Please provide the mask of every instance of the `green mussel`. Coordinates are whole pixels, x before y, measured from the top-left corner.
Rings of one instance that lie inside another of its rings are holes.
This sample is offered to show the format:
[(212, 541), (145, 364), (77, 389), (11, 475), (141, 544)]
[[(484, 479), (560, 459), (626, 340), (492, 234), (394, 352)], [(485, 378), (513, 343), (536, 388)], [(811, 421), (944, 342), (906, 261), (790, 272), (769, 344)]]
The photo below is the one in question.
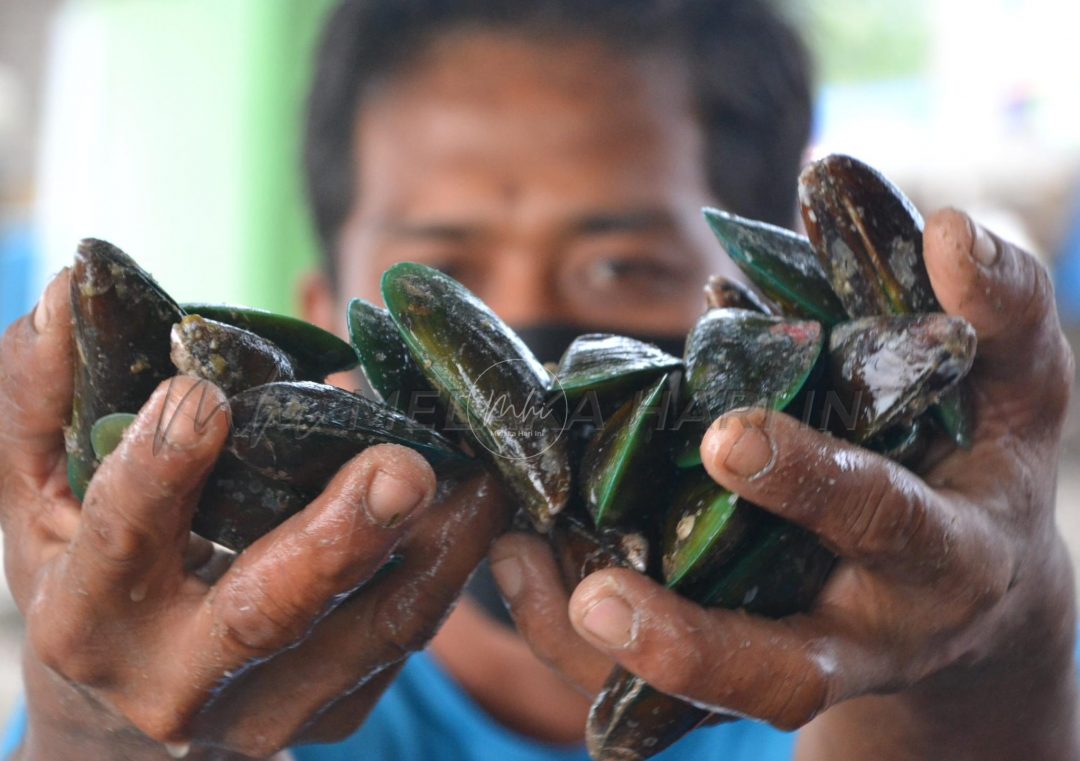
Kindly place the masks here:
[(250, 331), (196, 315), (187, 315), (171, 329), (171, 359), (179, 372), (207, 380), (221, 387), (228, 397), (251, 387), (277, 381), (295, 380), (296, 372), (293, 360), (274, 343)]
[(208, 319), (245, 329), (270, 341), (294, 360), (297, 380), (321, 381), (331, 374), (348, 370), (356, 366), (358, 358), (350, 344), (323, 329), (299, 319), (255, 308), (221, 304), (187, 303), (182, 306), (186, 313), (199, 315)]
[(467, 425), (466, 433), (476, 452), (496, 469), (519, 506), (523, 507), (539, 530), (547, 531), (571, 494), (571, 473), (563, 427), (565, 410), (555, 410), (545, 402), (552, 378), (524, 344), (487, 306), (455, 280), (430, 267), (413, 263), (398, 263), (383, 274), (382, 289), (384, 302), (412, 355), (431, 385), (452, 404)]

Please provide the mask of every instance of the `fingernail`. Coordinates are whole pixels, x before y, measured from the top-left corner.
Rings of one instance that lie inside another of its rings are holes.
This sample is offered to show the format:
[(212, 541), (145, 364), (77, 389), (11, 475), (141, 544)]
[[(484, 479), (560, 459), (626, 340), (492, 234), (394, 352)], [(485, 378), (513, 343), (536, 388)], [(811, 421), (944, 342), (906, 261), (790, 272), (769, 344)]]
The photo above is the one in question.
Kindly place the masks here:
[(632, 642), (635, 634), (635, 616), (632, 608), (622, 598), (614, 593), (595, 602), (585, 613), (582, 619), (582, 626), (593, 636), (613, 648), (625, 648)]
[(206, 433), (210, 417), (217, 412), (213, 401), (207, 398), (210, 385), (202, 381), (190, 385), (179, 383), (174, 379), (167, 388), (167, 394), (158, 423), (158, 430), (165, 442), (174, 450), (183, 451), (191, 449), (200, 443)]
[(423, 494), (411, 484), (381, 469), (375, 472), (367, 492), (366, 505), (369, 516), (377, 523), (387, 528), (396, 526), (421, 503)]
[(716, 431), (708, 443), (710, 450), (707, 455), (712, 460), (721, 462), (724, 468), (735, 475), (747, 480), (759, 477), (769, 470), (775, 456), (775, 452), (770, 438), (762, 427), (742, 419), (724, 421), (726, 425), (717, 426)]
[(45, 331), (51, 318), (50, 297), (50, 292), (54, 285), (65, 270), (62, 270), (47, 283), (35, 308), (32, 318), (32, 326), (37, 333), (41, 333)]
[(982, 227), (969, 218), (973, 239), (971, 255), (976, 262), (983, 266), (992, 266), (997, 260), (999, 256), (998, 246), (992, 236)]
[(511, 601), (517, 597), (523, 586), (523, 573), (520, 561), (516, 557), (510, 556), (492, 563), (491, 571), (505, 600)]

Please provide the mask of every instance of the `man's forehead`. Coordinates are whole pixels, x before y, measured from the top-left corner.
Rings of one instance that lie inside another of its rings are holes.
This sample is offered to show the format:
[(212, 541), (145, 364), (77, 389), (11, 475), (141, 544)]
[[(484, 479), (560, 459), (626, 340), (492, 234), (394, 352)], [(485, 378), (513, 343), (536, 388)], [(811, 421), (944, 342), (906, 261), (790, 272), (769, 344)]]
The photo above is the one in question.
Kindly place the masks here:
[(702, 134), (691, 115), (689, 100), (676, 69), (586, 46), (565, 53), (565, 60), (553, 61), (553, 52), (546, 43), (489, 34), (460, 40), (458, 54), (448, 41), (437, 52), (422, 57), (394, 84), (388, 81), (361, 110), (355, 135), (355, 178), (359, 199), (383, 203), (382, 194), (408, 196), (408, 203), (427, 206), (432, 198), (452, 206), (454, 195), (475, 205), (483, 196), (493, 204), (515, 200), (540, 189), (569, 198), (581, 194), (606, 197), (617, 207), (646, 205), (664, 183), (697, 183), (701, 178)]

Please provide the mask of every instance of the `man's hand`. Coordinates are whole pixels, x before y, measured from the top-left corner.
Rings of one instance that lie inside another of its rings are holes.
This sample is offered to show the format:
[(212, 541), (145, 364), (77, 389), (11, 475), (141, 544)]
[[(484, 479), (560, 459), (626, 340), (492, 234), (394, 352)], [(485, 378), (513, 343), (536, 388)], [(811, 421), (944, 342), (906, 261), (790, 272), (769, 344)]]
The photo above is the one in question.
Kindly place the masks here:
[(521, 628), (539, 655), (593, 692), (614, 660), (661, 690), (762, 719), (788, 730), (811, 723), (798, 748), (801, 759), (1073, 759), (1080, 757), (1073, 649), (1075, 618), (1072, 571), (1053, 517), (1059, 441), (1074, 371), (1073, 359), (1058, 325), (1048, 274), (1032, 257), (976, 228), (960, 212), (943, 211), (929, 219), (924, 238), (928, 270), (944, 311), (969, 319), (979, 335), (978, 355), (968, 382), (975, 396), (977, 427), (973, 449), (952, 451), (919, 476), (875, 454), (808, 428), (784, 415), (744, 409), (722, 417), (707, 433), (701, 448), (705, 466), (716, 481), (763, 507), (815, 532), (842, 560), (810, 613), (775, 621), (726, 610), (704, 609), (629, 570), (592, 573), (569, 597), (562, 587), (549, 550), (535, 538), (509, 534), (493, 546), (492, 564)]
[[(162, 384), (92, 481), (81, 506), (68, 490), (62, 427), (71, 413), (73, 367), (68, 275), (64, 272), (51, 283), (34, 313), (11, 326), (0, 344), (0, 504), (8, 582), (29, 626), (25, 663), (30, 728), (21, 759), (151, 759), (188, 754), (188, 758), (264, 758), (294, 742), (331, 741), (345, 737), (357, 728), (409, 653), (422, 647), (434, 632), (505, 519), (497, 494), (483, 474), (440, 492), (429, 465), (414, 451), (388, 444), (369, 449), (344, 466), (320, 497), (225, 566), (209, 544), (188, 532), (203, 484), (228, 434), (227, 404), (217, 387), (182, 376)], [(401, 564), (372, 578), (394, 551), (404, 556)]]

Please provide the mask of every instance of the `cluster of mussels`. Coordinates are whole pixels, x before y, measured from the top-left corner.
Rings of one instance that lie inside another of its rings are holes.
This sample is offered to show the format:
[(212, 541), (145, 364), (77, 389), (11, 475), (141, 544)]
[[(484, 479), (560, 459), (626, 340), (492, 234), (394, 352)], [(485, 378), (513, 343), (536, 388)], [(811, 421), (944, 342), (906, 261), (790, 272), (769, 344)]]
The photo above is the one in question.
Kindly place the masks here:
[[(381, 279), (385, 309), (357, 299), (348, 306), (351, 345), (307, 323), (257, 310), (221, 305), (177, 304), (123, 252), (102, 241), (82, 242), (71, 285), (77, 344), (76, 397), (67, 441), (72, 491), (81, 497), (101, 458), (116, 447), (127, 424), (160, 382), (180, 371), (218, 384), (228, 397), (232, 424), (228, 441), (203, 493), (192, 530), (238, 552), (312, 501), (342, 464), (368, 446), (389, 441), (416, 449), (447, 479), (459, 468), (486, 467), (495, 472), (512, 501), (551, 542), (569, 584), (600, 568), (619, 566), (640, 570), (701, 605), (742, 609), (774, 618), (808, 609), (835, 561), (812, 535), (713, 483), (702, 466), (698, 445), (708, 422), (737, 407), (756, 406), (796, 414), (808, 423), (915, 467), (935, 434), (968, 447), (972, 420), (961, 381), (975, 358), (975, 333), (964, 320), (941, 314), (922, 260), (922, 219), (900, 192), (872, 168), (844, 156), (831, 156), (808, 167), (800, 179), (800, 203), (809, 237), (707, 208), (706, 220), (754, 288), (716, 277), (706, 287), (707, 310), (689, 334), (682, 359), (635, 339), (605, 334), (580, 335), (550, 372), (491, 310), (456, 281), (434, 269), (407, 262), (390, 267)], [(647, 758), (697, 726), (729, 718), (655, 690), (639, 678), (616, 667), (592, 708), (586, 737), (593, 758)], [(325, 377), (359, 363), (371, 389), (366, 396), (324, 384)]]

